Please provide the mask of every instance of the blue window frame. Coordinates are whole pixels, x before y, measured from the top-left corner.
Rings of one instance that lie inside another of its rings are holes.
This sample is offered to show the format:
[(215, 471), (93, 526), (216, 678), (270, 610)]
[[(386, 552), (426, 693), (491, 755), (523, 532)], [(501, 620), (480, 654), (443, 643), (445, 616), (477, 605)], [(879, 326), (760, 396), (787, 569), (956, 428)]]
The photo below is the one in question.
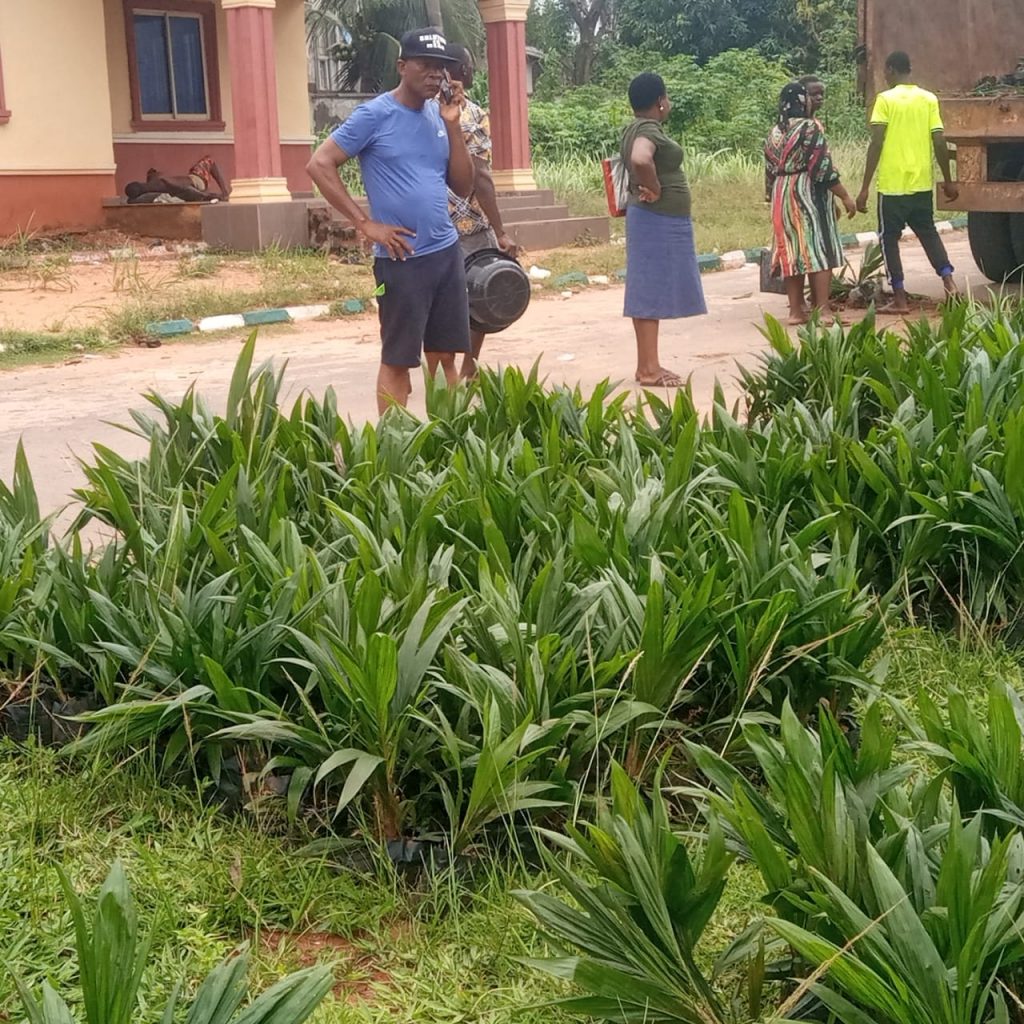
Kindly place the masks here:
[(132, 16), (138, 77), (139, 106), (142, 118), (203, 120), (211, 117), (202, 18), (199, 14), (135, 10)]

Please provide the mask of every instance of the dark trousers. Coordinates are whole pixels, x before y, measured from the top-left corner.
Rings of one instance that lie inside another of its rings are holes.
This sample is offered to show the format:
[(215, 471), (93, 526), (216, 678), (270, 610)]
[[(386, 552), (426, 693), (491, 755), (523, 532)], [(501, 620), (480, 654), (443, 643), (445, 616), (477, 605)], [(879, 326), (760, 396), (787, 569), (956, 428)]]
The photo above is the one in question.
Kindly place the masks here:
[(893, 289), (904, 288), (904, 276), (900, 248), (900, 241), (904, 228), (909, 226), (920, 242), (932, 266), (940, 277), (951, 275), (953, 271), (945, 246), (935, 227), (933, 197), (929, 191), (903, 195), (878, 195), (879, 235), (887, 272)]

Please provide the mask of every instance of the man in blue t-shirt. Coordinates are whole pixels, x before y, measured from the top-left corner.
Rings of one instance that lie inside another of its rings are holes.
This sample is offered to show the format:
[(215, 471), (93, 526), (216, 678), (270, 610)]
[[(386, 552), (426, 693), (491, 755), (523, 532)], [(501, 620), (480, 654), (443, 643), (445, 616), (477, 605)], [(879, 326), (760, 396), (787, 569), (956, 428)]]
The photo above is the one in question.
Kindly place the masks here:
[[(435, 28), (408, 31), (402, 38), (398, 67), (400, 85), (358, 108), (314, 153), (306, 169), (326, 200), (354, 223), (357, 230), (374, 244), (374, 273), (380, 292), (378, 299), (383, 354), (377, 384), (378, 408), (382, 414), (391, 403), (405, 405), (411, 391), (410, 368), (418, 366), (424, 353), (431, 376), (441, 366), (450, 385), (457, 381), (456, 354), (470, 351), (469, 316), (464, 264), (457, 233), (448, 214), (448, 188), (466, 198), (474, 191), (475, 168), (461, 131), (463, 87), (449, 78), (448, 68), (459, 61), (449, 55), (446, 41)], [(368, 218), (340, 180), (339, 168), (351, 158), (358, 158), (371, 212)]]

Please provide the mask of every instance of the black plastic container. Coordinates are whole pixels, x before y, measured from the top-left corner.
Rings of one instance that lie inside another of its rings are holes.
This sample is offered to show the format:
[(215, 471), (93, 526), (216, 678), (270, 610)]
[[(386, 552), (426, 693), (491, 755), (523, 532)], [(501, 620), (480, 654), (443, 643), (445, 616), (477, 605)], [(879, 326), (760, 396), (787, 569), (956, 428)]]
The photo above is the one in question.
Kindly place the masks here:
[(497, 249), (488, 248), (470, 254), (465, 261), (471, 326), (473, 330), (488, 334), (500, 332), (519, 320), (529, 305), (531, 294), (530, 278), (516, 260)]
[(760, 254), (760, 289), (761, 293), (780, 294), (786, 294), (785, 285), (780, 273), (772, 273), (773, 251), (769, 248), (762, 248)]

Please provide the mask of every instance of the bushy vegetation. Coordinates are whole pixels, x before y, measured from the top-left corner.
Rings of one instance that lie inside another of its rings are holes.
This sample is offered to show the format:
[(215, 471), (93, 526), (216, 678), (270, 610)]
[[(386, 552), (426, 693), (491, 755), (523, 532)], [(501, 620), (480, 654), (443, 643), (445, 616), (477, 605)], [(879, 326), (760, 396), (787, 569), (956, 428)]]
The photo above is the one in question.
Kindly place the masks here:
[(641, 70), (655, 70), (664, 77), (673, 108), (665, 129), (682, 139), (688, 149), (704, 151), (734, 150), (757, 154), (774, 121), (779, 89), (791, 76), (784, 66), (753, 51), (731, 51), (717, 55), (701, 66), (690, 56), (665, 57), (647, 52), (626, 51), (618, 53), (594, 85), (566, 91), (551, 100), (534, 99), (530, 105), (531, 144), (538, 158), (550, 160), (574, 154), (587, 154), (593, 159), (616, 152), (622, 128), (631, 116), (627, 94), (628, 82)]
[(794, 417), (812, 428), (826, 447), (811, 470), (814, 491), (826, 501), (813, 512), (831, 511), (831, 531), (845, 543), (859, 543), (861, 570), (882, 593), (917, 578), (908, 602), (933, 612), (942, 601), (971, 618), (1015, 624), (1021, 609), (1021, 524), (1024, 519), (1024, 479), (1019, 468), (1023, 453), (1021, 310), (998, 305), (979, 322), (975, 311), (965, 304), (945, 313), (938, 327), (925, 321), (910, 325), (906, 338), (876, 331), (869, 320), (845, 332), (837, 328), (819, 333), (798, 348), (776, 324), (767, 331), (772, 350), (761, 371), (744, 373), (751, 419), (776, 433), (780, 418)]
[[(62, 871), (60, 877), (73, 922), (85, 1024), (129, 1024), (137, 1018), (139, 997), (150, 948), (149, 939), (141, 928), (123, 866), (116, 861), (99, 891), (92, 915)], [(243, 1008), (247, 989), (248, 950), (242, 950), (213, 969), (199, 987), (186, 1017), (190, 1024), (304, 1024), (332, 987), (333, 975), (329, 967), (319, 966), (289, 975)], [(29, 1024), (71, 1024), (75, 1020), (64, 998), (48, 981), (43, 982), (38, 999), (20, 978), (15, 979)], [(162, 1021), (173, 1021), (179, 1002), (180, 984), (173, 992), (163, 1012)]]
[(227, 759), (241, 758), (246, 771), (284, 778), (292, 813), (317, 813), (339, 830), (361, 823), (376, 837), (442, 834), (457, 852), (494, 825), (557, 816), (605, 787), (613, 757), (640, 779), (681, 739), (704, 739), (729, 749), (742, 714), (793, 707), (803, 719), (823, 700), (839, 710), (864, 676), (888, 615), (900, 610), (1012, 623), (1021, 609), (1020, 350), (1024, 313), (962, 306), (948, 312), (939, 327), (914, 326), (908, 343), (872, 327), (812, 329), (797, 350), (775, 324), (768, 329), (775, 350), (761, 371), (746, 374), (747, 424), (720, 403), (704, 425), (684, 391), (669, 405), (651, 395), (635, 409), (604, 387), (587, 397), (512, 370), (484, 377), (476, 391), (431, 389), (427, 423), (394, 409), (379, 427), (347, 425), (332, 394), (279, 409), (276, 371), (252, 368), (252, 340), (238, 363), (225, 416), (215, 416), (191, 393), (178, 405), (151, 396), (156, 416), (137, 415), (135, 430), (149, 441), (149, 458), (133, 463), (104, 448), (87, 467), (79, 528), (99, 520), (114, 538), (94, 555), (81, 542), (50, 544), (21, 458), (13, 488), (0, 493), (6, 535), (0, 650), (6, 675), (103, 702), (79, 749), (157, 747), (166, 768), (219, 776)]
[[(689, 832), (690, 845), (701, 848), (696, 862), (672, 825), (659, 779), (649, 808), (627, 774), (613, 767), (611, 800), (594, 823), (550, 839), (568, 851), (573, 863), (549, 862), (573, 903), (539, 890), (520, 894), (544, 931), (567, 955), (538, 962), (543, 971), (574, 981), (584, 992), (561, 1001), (569, 1009), (613, 1021), (741, 1022), (769, 1019), (828, 1020), (849, 1024), (906, 1024), (927, 1019), (952, 1024), (1019, 1021), (1024, 912), (1024, 841), (1017, 806), (1024, 704), (1008, 686), (995, 684), (986, 710), (973, 710), (958, 689), (950, 691), (948, 718), (924, 697), (919, 718), (897, 702), (870, 703), (858, 736), (849, 738), (826, 708), (812, 730), (787, 707), (771, 733), (753, 721), (743, 727), (763, 788), (706, 745), (690, 749), (708, 784), (684, 790), (701, 805), (704, 829)], [(757, 867), (766, 912), (719, 953), (713, 970), (703, 967), (697, 946), (724, 893), (729, 862), (733, 857)], [(895, 709), (903, 729), (885, 723)]]
[[(512, 369), (452, 391), (429, 382), (425, 423), (396, 408), (376, 426), (347, 424), (332, 394), (279, 407), (280, 373), (253, 365), (255, 338), (242, 349), (224, 415), (213, 415), (193, 393), (134, 417), (150, 453), (137, 462), (100, 447), (85, 468), (81, 515), (67, 540), (53, 541), (20, 453), (11, 487), (0, 487), (0, 659), (11, 690), (4, 719), (81, 695), (99, 705), (67, 753), (150, 752), (164, 780), (198, 778), (222, 798), (236, 784), (257, 807), (277, 792), (281, 815), (334, 851), (360, 831), (401, 862), (415, 839), (418, 861), (480, 863), (482, 850), (528, 858), (530, 825), (548, 873), (519, 894), (550, 944), (534, 965), (573, 985), (560, 1011), (622, 1021), (743, 1022), (774, 1016), (858, 1024), (984, 1024), (1017, 1020), (1024, 944), (1024, 703), (1011, 685), (991, 679), (983, 702), (959, 685), (934, 685), (905, 701), (887, 692), (884, 630), (905, 615), (1014, 633), (1022, 611), (1023, 310), (997, 301), (990, 309), (961, 303), (900, 336), (863, 325), (807, 328), (797, 345), (771, 320), (763, 365), (742, 373), (743, 400), (702, 420), (684, 390), (670, 404), (650, 394), (634, 407), (606, 385), (587, 396)], [(735, 929), (717, 923), (734, 861), (765, 909)], [(51, 990), (37, 1012), (66, 1024), (69, 1014)], [(116, 875), (99, 905), (125, 921)], [(107, 540), (90, 552), (83, 540), (99, 523)], [(121, 985), (120, 1014), (136, 985), (134, 973)]]
[(735, 716), (748, 707), (778, 708), (787, 696), (806, 709), (854, 675), (877, 643), (882, 613), (859, 584), (852, 557), (831, 548), (816, 526), (789, 536), (783, 510), (744, 496), (715, 467), (722, 451), (747, 452), (746, 433), (723, 411), (706, 435), (688, 398), (631, 412), (604, 387), (591, 397), (544, 388), (515, 371), (483, 379), (477, 400), (464, 391), (432, 393), (432, 421), (418, 424), (397, 410), (378, 428), (353, 429), (338, 415), (333, 398), (300, 401), (289, 415), (276, 407), (279, 377), (267, 368), (249, 380), (250, 342), (236, 372), (226, 417), (213, 417), (192, 394), (178, 406), (153, 398), (161, 419), (136, 418), (151, 455), (138, 465), (103, 449), (88, 470), (81, 526), (96, 518), (117, 533), (99, 557), (90, 558), (78, 547), (47, 547), (23, 463), (6, 501), (12, 526), (3, 654), (8, 673), (32, 675), (73, 691), (95, 689), (105, 705), (81, 745), (107, 748), (159, 741), (168, 769), (197, 757), (215, 777), (226, 755), (242, 748), (256, 770), (288, 773), (293, 810), (314, 792), (326, 818), (365, 813), (381, 838), (439, 830), (460, 850), (490, 822), (526, 810), (564, 807), (601, 785), (613, 749), (638, 770), (678, 728), (727, 735)]

